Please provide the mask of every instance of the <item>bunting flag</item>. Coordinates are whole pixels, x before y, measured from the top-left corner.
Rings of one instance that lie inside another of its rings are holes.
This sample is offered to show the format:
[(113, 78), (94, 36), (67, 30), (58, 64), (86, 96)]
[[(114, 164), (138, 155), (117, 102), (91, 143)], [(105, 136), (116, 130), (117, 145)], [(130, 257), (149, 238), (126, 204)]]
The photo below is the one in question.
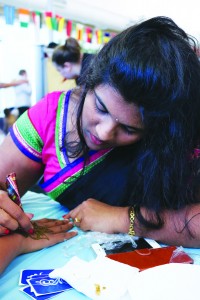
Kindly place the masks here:
[[(62, 16), (56, 15), (54, 17), (51, 11), (44, 12), (46, 26), (51, 30), (55, 30), (59, 32), (63, 32), (64, 26), (66, 29), (66, 33), (67, 37), (75, 36), (78, 41), (85, 41), (89, 43), (95, 42), (95, 35), (97, 44), (105, 44), (118, 33), (112, 32), (105, 32), (99, 29), (95, 30), (92, 28), (79, 23), (74, 22), (71, 20), (65, 20)], [(30, 14), (32, 17), (32, 19), (36, 27), (39, 29), (42, 27), (42, 22), (43, 14), (38, 11), (29, 12), (31, 11), (21, 8), (18, 11), (19, 20), (21, 27), (28, 27), (30, 19)], [(15, 18), (15, 8), (12, 6), (4, 5), (3, 10), (4, 8), (4, 13), (6, 24), (13, 25)]]
[(48, 29), (52, 30), (53, 28), (52, 12), (45, 12), (45, 19), (46, 25), (48, 28)]
[(18, 10), (19, 18), (20, 26), (23, 27), (27, 28), (29, 24), (30, 18), (30, 14), (29, 10), (28, 10), (21, 8), (19, 9)]
[(80, 41), (84, 40), (83, 39), (83, 25), (78, 23), (76, 25), (76, 39)]
[(32, 18), (35, 25), (38, 29), (42, 27), (42, 16), (41, 12), (37, 11), (33, 11), (35, 12), (32, 12)]
[(52, 18), (52, 26), (53, 30), (55, 30), (61, 32), (62, 32), (64, 28), (65, 20), (64, 18), (58, 15), (56, 15), (56, 16)]
[(111, 34), (108, 32), (104, 32), (103, 38), (103, 42), (104, 44), (108, 43), (111, 38)]
[(56, 18), (58, 22), (58, 24), (57, 28), (58, 32), (62, 32), (64, 28), (65, 23), (65, 19), (64, 18), (57, 15), (56, 14)]
[(14, 24), (15, 16), (15, 8), (13, 6), (5, 5), (3, 9), (4, 11), (5, 21), (7, 25), (12, 25)]
[(76, 36), (77, 24), (73, 21), (72, 23), (72, 27), (71, 36), (77, 37)]
[(68, 37), (71, 37), (72, 29), (72, 21), (70, 20), (69, 19), (66, 23), (66, 33)]
[(51, 20), (52, 24), (52, 29), (56, 31), (58, 30), (58, 19), (57, 18), (52, 16)]
[(102, 30), (96, 30), (96, 34), (97, 42), (98, 44), (102, 44)]
[(86, 42), (91, 43), (92, 43), (92, 28), (91, 27), (87, 27), (85, 28), (86, 36)]

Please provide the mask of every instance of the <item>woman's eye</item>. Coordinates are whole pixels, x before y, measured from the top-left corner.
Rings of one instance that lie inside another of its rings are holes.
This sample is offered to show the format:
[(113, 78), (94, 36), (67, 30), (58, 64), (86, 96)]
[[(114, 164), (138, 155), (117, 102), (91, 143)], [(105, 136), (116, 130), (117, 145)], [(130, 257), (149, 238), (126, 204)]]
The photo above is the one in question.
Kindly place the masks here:
[(95, 103), (95, 107), (97, 111), (103, 113), (107, 113), (106, 109), (97, 101), (99, 100), (96, 100)]
[(136, 134), (136, 130), (134, 129), (132, 129), (122, 125), (122, 127), (123, 131), (129, 135), (131, 135)]

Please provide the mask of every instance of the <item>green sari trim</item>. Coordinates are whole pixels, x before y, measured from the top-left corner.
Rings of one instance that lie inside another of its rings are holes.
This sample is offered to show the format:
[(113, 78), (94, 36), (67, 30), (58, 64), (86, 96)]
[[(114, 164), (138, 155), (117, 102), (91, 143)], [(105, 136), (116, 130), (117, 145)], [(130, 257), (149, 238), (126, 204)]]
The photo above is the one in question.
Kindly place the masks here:
[(40, 153), (42, 152), (43, 144), (43, 142), (39, 135), (33, 126), (28, 116), (28, 111), (26, 111), (17, 121), (17, 128), (19, 132), (19, 133), (23, 139), (24, 140), (25, 140), (28, 145), (35, 150)]
[(110, 151), (109, 151), (104, 154), (104, 155), (100, 157), (96, 160), (90, 164), (85, 167), (84, 172), (85, 173), (81, 173), (84, 171), (82, 171), (83, 169), (80, 170), (75, 174), (67, 179), (66, 180), (64, 183), (62, 183), (53, 190), (51, 192), (47, 193), (51, 198), (55, 199), (59, 196), (73, 183), (82, 175), (83, 176), (89, 172), (91, 171), (91, 169), (104, 160), (106, 156)]

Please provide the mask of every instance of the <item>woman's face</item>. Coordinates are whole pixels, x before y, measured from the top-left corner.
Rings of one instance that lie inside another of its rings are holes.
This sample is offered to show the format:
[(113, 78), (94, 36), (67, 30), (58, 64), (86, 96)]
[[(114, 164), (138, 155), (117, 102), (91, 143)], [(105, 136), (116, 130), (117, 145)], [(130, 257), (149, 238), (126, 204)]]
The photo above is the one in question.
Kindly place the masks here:
[(68, 79), (73, 79), (75, 75), (74, 76), (73, 67), (73, 63), (67, 62), (62, 66), (55, 64), (54, 65), (57, 71), (61, 74), (63, 78)]
[(134, 143), (141, 139), (144, 131), (144, 127), (139, 109), (135, 104), (125, 102), (121, 95), (118, 92), (108, 85), (100, 85), (92, 91), (88, 92), (86, 96), (82, 114), (82, 127), (85, 140), (88, 147), (93, 150), (97, 150), (121, 146), (129, 145)]

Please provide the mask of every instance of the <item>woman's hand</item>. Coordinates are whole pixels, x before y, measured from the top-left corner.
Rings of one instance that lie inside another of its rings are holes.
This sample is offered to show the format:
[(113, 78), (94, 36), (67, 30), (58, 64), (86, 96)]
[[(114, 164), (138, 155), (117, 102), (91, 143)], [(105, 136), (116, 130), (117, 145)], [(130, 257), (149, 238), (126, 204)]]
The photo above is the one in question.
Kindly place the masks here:
[(0, 236), (8, 234), (12, 231), (16, 230), (19, 227), (23, 228), (26, 232), (31, 233), (33, 232), (33, 226), (30, 221), (31, 215), (32, 214), (28, 214), (24, 213), (22, 209), (10, 199), (7, 193), (7, 192), (0, 190)]
[(0, 274), (4, 270), (7, 265), (17, 256), (24, 253), (27, 253), (51, 246), (69, 239), (78, 234), (74, 231), (66, 232), (73, 227), (73, 223), (66, 220), (40, 219), (42, 220), (34, 221), (40, 226), (45, 226), (50, 231), (44, 235), (47, 237), (40, 239), (33, 239), (37, 237), (33, 234), (32, 237), (25, 237), (18, 233), (13, 233), (9, 235), (0, 237)]
[(129, 226), (128, 207), (114, 207), (91, 198), (81, 204), (64, 216), (67, 219), (71, 218), (74, 220), (74, 224), (79, 227), (84, 231), (89, 230), (102, 232), (109, 233), (115, 233), (119, 232), (126, 233), (128, 232)]

